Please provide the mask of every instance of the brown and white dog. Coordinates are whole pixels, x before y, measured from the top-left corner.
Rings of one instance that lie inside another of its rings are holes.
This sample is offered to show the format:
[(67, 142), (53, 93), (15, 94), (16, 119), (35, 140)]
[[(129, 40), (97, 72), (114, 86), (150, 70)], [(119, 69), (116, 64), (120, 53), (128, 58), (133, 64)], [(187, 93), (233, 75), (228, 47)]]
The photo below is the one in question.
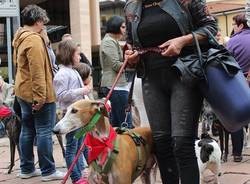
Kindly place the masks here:
[[(88, 179), (90, 184), (106, 183), (115, 184), (131, 184), (140, 174), (142, 177), (142, 181), (147, 184), (156, 182), (150, 180), (155, 180), (155, 175), (151, 178), (151, 168), (153, 168), (155, 161), (154, 157), (152, 153), (152, 137), (150, 128), (143, 127), (145, 128), (136, 128), (131, 130), (143, 138), (146, 144), (140, 144), (141, 155), (141, 159), (139, 159), (137, 148), (136, 144), (131, 137), (127, 133), (123, 134), (117, 134), (116, 137), (119, 147), (119, 151), (116, 157), (113, 162), (110, 170), (107, 174), (103, 175), (97, 172), (90, 162), (90, 174)], [(102, 111), (101, 116), (97, 123), (95, 127), (89, 134), (101, 141), (109, 136), (110, 128), (109, 118), (105, 116), (105, 108), (103, 103), (99, 101), (89, 100), (84, 99), (76, 102), (69, 106), (65, 115), (56, 125), (54, 128), (54, 133), (61, 134), (65, 134), (72, 131), (85, 126), (90, 122), (90, 120), (97, 111)], [(143, 170), (136, 176), (133, 174), (137, 173), (138, 165), (139, 161), (142, 165)], [(153, 172), (154, 175), (157, 172)]]

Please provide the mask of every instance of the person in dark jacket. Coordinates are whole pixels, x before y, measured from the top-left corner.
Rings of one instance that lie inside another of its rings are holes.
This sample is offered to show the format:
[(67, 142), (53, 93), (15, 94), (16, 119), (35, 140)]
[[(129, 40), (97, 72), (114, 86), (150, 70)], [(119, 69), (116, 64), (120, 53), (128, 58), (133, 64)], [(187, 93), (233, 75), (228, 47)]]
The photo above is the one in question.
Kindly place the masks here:
[[(179, 76), (171, 67), (180, 55), (187, 55), (192, 54), (195, 50), (192, 45), (193, 41), (192, 31), (196, 34), (201, 46), (203, 50), (209, 48), (207, 36), (203, 29), (206, 28), (215, 36), (217, 32), (217, 25), (215, 20), (209, 13), (205, 2), (201, 0), (127, 0), (125, 7), (125, 11), (127, 31), (127, 41), (130, 46), (130, 50), (125, 51), (125, 57), (131, 65), (137, 64), (137, 68), (142, 78), (142, 85), (143, 97), (150, 125), (152, 130), (155, 147), (156, 155), (159, 165), (161, 175), (162, 183), (167, 184), (179, 184), (179, 180), (183, 184), (199, 184), (199, 171), (194, 148), (194, 143), (197, 132), (198, 120), (202, 104), (203, 98), (197, 86), (190, 87), (182, 83)], [(152, 51), (144, 54), (147, 49)]]

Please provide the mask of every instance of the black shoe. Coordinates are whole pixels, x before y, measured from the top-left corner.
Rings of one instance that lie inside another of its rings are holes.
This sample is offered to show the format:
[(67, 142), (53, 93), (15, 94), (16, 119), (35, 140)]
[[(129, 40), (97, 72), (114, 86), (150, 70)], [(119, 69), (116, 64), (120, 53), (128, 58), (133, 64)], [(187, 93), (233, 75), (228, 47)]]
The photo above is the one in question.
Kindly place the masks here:
[(234, 162), (241, 162), (242, 160), (242, 156), (234, 156)]

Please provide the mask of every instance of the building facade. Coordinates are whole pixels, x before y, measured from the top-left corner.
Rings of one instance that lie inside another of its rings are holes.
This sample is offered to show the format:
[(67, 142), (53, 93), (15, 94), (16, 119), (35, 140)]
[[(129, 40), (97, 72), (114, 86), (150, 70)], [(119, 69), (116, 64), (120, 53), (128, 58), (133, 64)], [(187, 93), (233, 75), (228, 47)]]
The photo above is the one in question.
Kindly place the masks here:
[[(76, 42), (80, 43), (82, 50), (90, 61), (92, 57), (92, 48), (100, 44), (101, 37), (100, 30), (100, 21), (99, 0), (36, 0), (19, 0), (20, 8), (20, 13), (24, 7), (30, 4), (36, 4), (41, 7), (47, 11), (50, 19), (50, 21), (47, 26), (48, 34), (54, 48), (56, 48), (57, 44), (61, 39), (61, 36), (66, 33), (71, 33), (73, 38)], [(6, 18), (0, 16), (0, 57), (2, 62), (1, 66), (7, 66), (7, 43), (6, 36), (7, 38), (6, 29)], [(12, 39), (15, 32), (19, 25), (15, 18), (12, 18), (11, 22), (12, 26)]]
[[(51, 20), (47, 26), (48, 32), (54, 48), (55, 49), (63, 34), (67, 33), (71, 33), (74, 40), (80, 43), (82, 51), (92, 63), (97, 73), (100, 73), (99, 56), (98, 52), (101, 38), (105, 33), (105, 26), (108, 18), (114, 14), (124, 16), (123, 8), (125, 4), (125, 0), (101, 0), (99, 3), (99, 0), (29, 0), (20, 0), (20, 12), (27, 4), (37, 4), (46, 10)], [(232, 17), (240, 12), (244, 12), (245, 0), (207, 0), (209, 11), (218, 18), (218, 22), (223, 36), (229, 36), (232, 29)], [(0, 57), (2, 61), (1, 66), (7, 66), (7, 56), (6, 58), (7, 48), (5, 18), (0, 17)], [(12, 23), (13, 27), (12, 34), (13, 35), (18, 26), (18, 21), (13, 18)], [(96, 85), (101, 75), (97, 74), (93, 76)]]

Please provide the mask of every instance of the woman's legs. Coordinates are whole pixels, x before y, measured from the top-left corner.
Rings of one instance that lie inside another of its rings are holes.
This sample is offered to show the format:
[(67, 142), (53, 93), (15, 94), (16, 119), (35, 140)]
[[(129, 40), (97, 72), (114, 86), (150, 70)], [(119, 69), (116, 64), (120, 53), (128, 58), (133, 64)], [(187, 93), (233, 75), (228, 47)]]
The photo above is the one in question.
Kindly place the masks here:
[(193, 88), (188, 87), (181, 83), (175, 75), (172, 75), (171, 96), (171, 101), (172, 135), (174, 138), (174, 151), (179, 168), (181, 181), (182, 184), (199, 184), (199, 171), (196, 154), (195, 153), (195, 138), (197, 137), (198, 121), (201, 108), (203, 100), (202, 96), (199, 91), (199, 89)]
[(199, 171), (196, 154), (195, 155), (194, 142), (194, 137), (176, 136), (178, 137), (174, 137), (175, 146), (174, 147), (174, 151), (179, 168), (180, 176), (181, 180), (181, 184), (199, 184)]
[(54, 121), (55, 105), (54, 103), (48, 103), (44, 104), (42, 108), (38, 111), (32, 114), (32, 104), (25, 101), (19, 98), (17, 99), (20, 104), (22, 113), (22, 126), (20, 138), (19, 142), (20, 146), (21, 156), (21, 163), (20, 165), (22, 174), (27, 174), (32, 173), (35, 169), (34, 163), (33, 144), (35, 136), (37, 136), (37, 148), (39, 164), (41, 170), (42, 176), (46, 176), (52, 174), (56, 171), (53, 157), (52, 140), (52, 132), (51, 125)]
[(150, 125), (153, 135), (153, 139), (156, 152), (156, 157), (158, 162), (162, 180), (163, 184), (179, 184), (179, 176), (175, 157), (173, 151), (173, 141), (171, 135), (171, 125), (170, 102), (170, 96), (161, 88), (160, 75), (158, 70), (154, 72), (152, 71), (148, 73), (147, 77), (143, 79), (142, 84), (143, 97), (146, 110)]
[(194, 146), (195, 137), (197, 136), (198, 119), (202, 103), (202, 98), (197, 89), (192, 89), (185, 86), (179, 81), (175, 73), (168, 67), (159, 69), (147, 71), (146, 77), (143, 80), (142, 87), (143, 85), (143, 97), (148, 117), (153, 134), (153, 138), (156, 149), (156, 153), (163, 183), (179, 184), (179, 176), (178, 172), (180, 172), (180, 176), (182, 184), (199, 184), (199, 171)]

